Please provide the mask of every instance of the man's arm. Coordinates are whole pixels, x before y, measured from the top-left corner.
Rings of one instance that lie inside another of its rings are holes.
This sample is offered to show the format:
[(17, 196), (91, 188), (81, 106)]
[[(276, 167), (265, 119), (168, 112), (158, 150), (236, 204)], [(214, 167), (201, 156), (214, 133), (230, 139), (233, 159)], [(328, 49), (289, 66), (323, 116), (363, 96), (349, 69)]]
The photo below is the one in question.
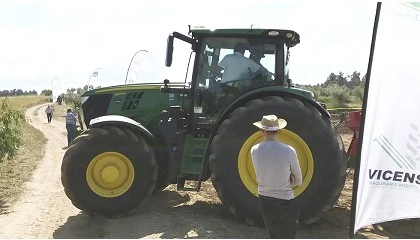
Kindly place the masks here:
[(221, 72), (223, 69), (223, 68), (218, 65), (214, 66), (211, 70), (211, 74), (212, 72), (213, 76), (218, 77), (222, 75)]
[(227, 59), (229, 55), (226, 55), (217, 65), (212, 67), (211, 71), (214, 76), (217, 77), (221, 76), (222, 75), (221, 71), (223, 71), (227, 66), (228, 59), (227, 61)]
[(299, 163), (296, 152), (292, 147), (289, 152), (290, 152), (289, 157), (290, 155), (290, 168), (291, 174), (290, 178), (291, 182), (291, 185), (296, 186), (300, 186), (302, 183), (302, 175)]

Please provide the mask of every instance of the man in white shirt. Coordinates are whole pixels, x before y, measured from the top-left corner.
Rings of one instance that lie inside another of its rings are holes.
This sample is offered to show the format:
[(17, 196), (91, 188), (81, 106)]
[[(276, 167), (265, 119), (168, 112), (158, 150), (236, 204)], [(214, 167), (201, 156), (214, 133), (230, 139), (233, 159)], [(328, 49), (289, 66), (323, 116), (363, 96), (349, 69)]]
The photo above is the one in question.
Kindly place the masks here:
[(51, 123), (53, 110), (51, 106), (48, 104), (47, 109), (46, 107), (45, 112), (47, 116), (47, 122), (50, 123)]
[(295, 238), (298, 219), (298, 210), (294, 200), (294, 194), (291, 186), (298, 186), (302, 184), (302, 176), (296, 152), (294, 148), (279, 141), (278, 138), (279, 131), (288, 124), (284, 119), (279, 119), (274, 115), (263, 116), (261, 121), (253, 123), (260, 129), (264, 137), (264, 141), (256, 145), (251, 148), (251, 154), (258, 184), (258, 188), (259, 200), (266, 228), (269, 232), (270, 238)]
[(234, 53), (226, 55), (219, 63), (219, 71), (224, 70), (222, 76), (221, 83), (228, 83), (234, 81), (245, 81), (248, 86), (251, 79), (251, 77), (262, 67), (250, 59), (245, 57), (244, 54), (247, 47), (244, 43), (237, 43), (234, 49)]

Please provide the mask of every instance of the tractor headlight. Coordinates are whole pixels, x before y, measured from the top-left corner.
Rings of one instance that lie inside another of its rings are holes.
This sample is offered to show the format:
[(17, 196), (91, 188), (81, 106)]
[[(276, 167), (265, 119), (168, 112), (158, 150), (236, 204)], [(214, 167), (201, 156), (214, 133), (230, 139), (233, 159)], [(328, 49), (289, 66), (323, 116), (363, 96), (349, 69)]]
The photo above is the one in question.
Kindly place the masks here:
[(88, 100), (89, 96), (85, 96), (81, 97), (81, 104), (85, 104), (83, 103), (86, 102)]

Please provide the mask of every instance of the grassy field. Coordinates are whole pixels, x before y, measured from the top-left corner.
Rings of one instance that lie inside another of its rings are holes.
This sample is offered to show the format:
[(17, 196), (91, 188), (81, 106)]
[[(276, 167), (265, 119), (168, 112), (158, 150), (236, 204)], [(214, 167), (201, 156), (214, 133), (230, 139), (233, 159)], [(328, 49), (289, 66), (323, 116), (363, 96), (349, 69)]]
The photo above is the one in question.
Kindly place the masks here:
[[(38, 104), (45, 103), (49, 102), (49, 97), (47, 96), (29, 95), (25, 95), (27, 96), (15, 96), (7, 97), (11, 102), (11, 103), (17, 107), (19, 107), (25, 109), (29, 108)], [(6, 97), (0, 97), (0, 101), (4, 98)]]
[[(23, 144), (15, 158), (8, 160), (4, 159), (0, 164), (0, 214), (11, 204), (18, 199), (24, 188), (24, 183), (29, 180), (38, 163), (42, 158), (44, 156), (45, 150), (46, 139), (42, 133), (27, 123), (24, 123), (23, 128)], [(21, 108), (24, 110), (35, 105), (48, 102), (48, 97), (38, 96), (34, 95), (32, 96), (25, 96), (9, 97), (9, 99), (14, 106)]]

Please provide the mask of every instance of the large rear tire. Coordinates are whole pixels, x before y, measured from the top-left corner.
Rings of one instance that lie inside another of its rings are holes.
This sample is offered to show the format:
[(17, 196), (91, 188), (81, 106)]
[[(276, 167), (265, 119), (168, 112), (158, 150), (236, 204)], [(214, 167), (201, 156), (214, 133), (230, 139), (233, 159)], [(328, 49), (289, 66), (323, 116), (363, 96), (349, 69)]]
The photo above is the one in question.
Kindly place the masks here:
[(279, 137), (281, 141), (294, 147), (297, 152), (303, 176), (303, 182), (302, 186), (294, 188), (295, 197), (300, 210), (301, 221), (308, 222), (317, 218), (320, 213), (333, 207), (339, 196), (345, 182), (346, 162), (344, 149), (341, 138), (337, 133), (327, 117), (322, 115), (318, 110), (311, 105), (294, 98), (272, 96), (264, 98), (253, 100), (236, 109), (221, 123), (212, 142), (210, 160), (211, 179), (220, 199), (234, 215), (250, 224), (263, 226), (263, 221), (257, 198), (258, 193), (255, 173), (252, 163), (250, 152), (251, 147), (263, 140), (262, 134), (251, 123), (261, 120), (262, 115), (275, 114), (288, 122), (286, 128), (281, 130)]
[(153, 150), (151, 147), (142, 137), (135, 134), (129, 128), (106, 125), (100, 128), (92, 128), (86, 131), (72, 142), (64, 156), (61, 169), (62, 175), (61, 179), (65, 192), (68, 197), (76, 207), (90, 213), (94, 213), (114, 218), (123, 216), (133, 211), (145, 200), (149, 197), (155, 188), (157, 176), (157, 166)]

